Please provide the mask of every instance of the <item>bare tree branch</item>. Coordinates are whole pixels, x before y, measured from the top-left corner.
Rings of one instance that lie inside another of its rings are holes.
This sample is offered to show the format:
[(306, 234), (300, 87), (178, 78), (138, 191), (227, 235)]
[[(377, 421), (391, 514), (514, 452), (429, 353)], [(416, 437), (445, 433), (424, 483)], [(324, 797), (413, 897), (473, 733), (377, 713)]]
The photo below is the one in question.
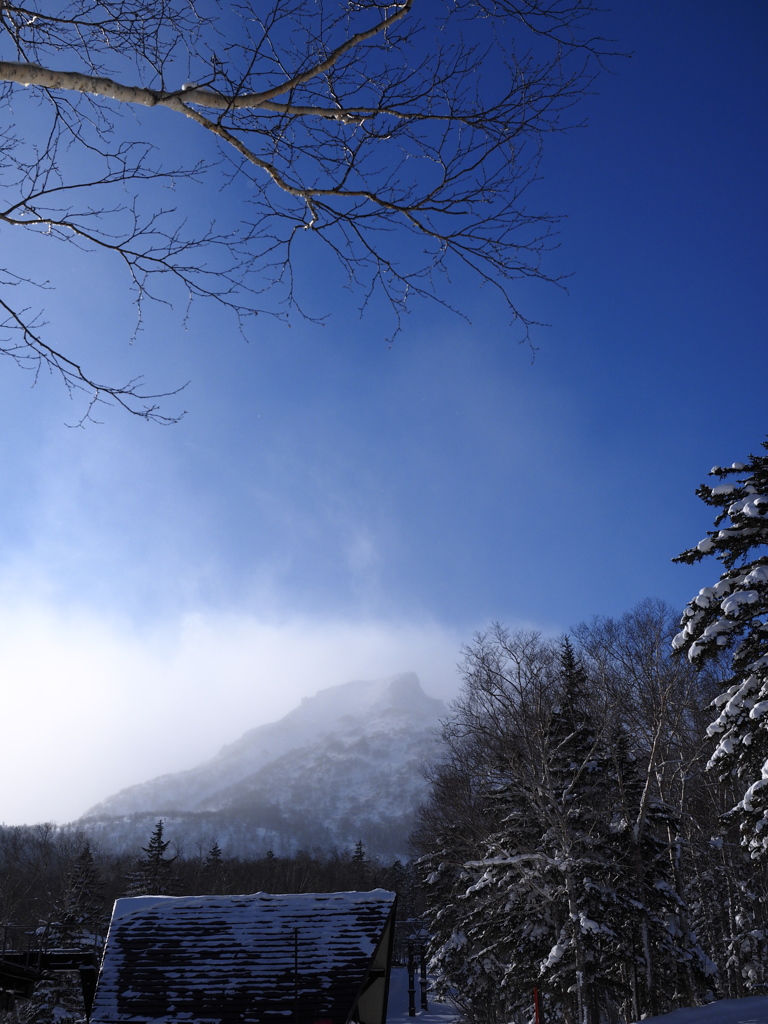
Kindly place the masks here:
[[(239, 2), (226, 11), (204, 0), (35, 0), (0, 4), (0, 87), (6, 119), (0, 130), (0, 229), (41, 233), (53, 243), (102, 252), (124, 267), (137, 304), (137, 326), (143, 326), (146, 300), (176, 304), (180, 286), (188, 302), (204, 298), (224, 305), (242, 330), (255, 315), (308, 315), (294, 261), (311, 237), (325, 246), (346, 275), (362, 312), (379, 301), (391, 310), (390, 342), (414, 300), (429, 299), (457, 312), (452, 279), (469, 277), (496, 290), (524, 341), (535, 322), (518, 308), (512, 286), (520, 277), (553, 281), (542, 261), (554, 244), (555, 215), (528, 209), (528, 191), (538, 179), (543, 137), (573, 124), (570, 110), (583, 94), (610, 48), (588, 31), (594, 0), (370, 0)], [(47, 366), (97, 403), (111, 399), (142, 417), (163, 419), (137, 385), (97, 385), (88, 373), (42, 337), (51, 327), (4, 291), (1, 350), (22, 365)], [(163, 139), (172, 139), (172, 118), (200, 133), (195, 163), (170, 165), (166, 153), (150, 144), (162, 123)], [(185, 190), (199, 182), (228, 190), (216, 222), (201, 225)], [(174, 187), (179, 204), (168, 208), (161, 187)], [(14, 285), (13, 268), (7, 267), (2, 290)]]

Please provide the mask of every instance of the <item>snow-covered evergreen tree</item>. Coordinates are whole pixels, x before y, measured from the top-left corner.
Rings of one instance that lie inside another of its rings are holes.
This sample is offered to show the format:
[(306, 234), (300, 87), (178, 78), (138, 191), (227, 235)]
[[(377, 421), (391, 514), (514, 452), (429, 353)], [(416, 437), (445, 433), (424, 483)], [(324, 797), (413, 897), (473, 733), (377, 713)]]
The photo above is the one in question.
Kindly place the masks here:
[[(614, 930), (609, 923), (613, 886), (606, 844), (611, 786), (599, 731), (592, 722), (585, 676), (567, 639), (558, 654), (549, 644), (535, 650), (526, 641), (517, 653), (532, 659), (538, 670), (530, 686), (501, 685), (494, 695), (488, 679), (477, 681), (480, 693), (464, 702), (464, 714), (478, 713), (457, 726), (456, 733), (472, 728), (478, 746), (464, 786), (481, 804), (485, 827), (473, 836), (452, 815), (459, 805), (460, 782), (445, 787), (458, 765), (445, 766), (435, 791), (445, 790), (440, 801), (448, 818), (438, 846), (427, 858), (428, 914), (435, 939), (434, 966), (459, 997), (465, 1016), (479, 1021), (524, 1019), (531, 1011), (534, 985), (542, 989), (548, 1020), (595, 1024), (617, 986)], [(497, 664), (490, 675), (501, 681)]]
[(715, 702), (719, 714), (708, 730), (717, 743), (709, 764), (722, 779), (736, 776), (746, 788), (734, 811), (740, 822), (743, 840), (754, 858), (768, 857), (768, 657), (768, 468), (768, 455), (751, 455), (747, 463), (734, 463), (729, 467), (715, 466), (709, 473), (719, 482), (697, 488), (698, 497), (718, 510), (712, 531), (694, 547), (682, 553), (675, 561), (693, 563), (712, 555), (725, 566), (718, 583), (702, 588), (684, 610), (681, 630), (673, 644), (695, 664), (702, 664), (725, 650), (731, 654), (732, 673), (728, 687)]
[(54, 905), (54, 919), (50, 926), (51, 941), (56, 945), (93, 947), (105, 934), (108, 921), (104, 880), (95, 863), (90, 843), (86, 838), (67, 875), (61, 895)]
[[(493, 830), (473, 855), (463, 866), (464, 892), (459, 894), (457, 902), (465, 944), (461, 953), (472, 973), (474, 1003), (492, 1007), (503, 1021), (515, 1019), (530, 1009), (533, 987), (540, 982), (541, 964), (551, 948), (560, 923), (550, 892), (551, 880), (547, 877), (548, 857), (542, 850), (542, 825), (533, 803), (530, 782), (535, 773), (524, 771), (517, 758), (510, 754), (510, 759), (495, 766), (485, 781), (486, 816)], [(482, 1019), (489, 1019), (487, 1009)]]
[(734, 926), (727, 951), (726, 968), (731, 970), (739, 977), (739, 995), (764, 995), (768, 986), (768, 928), (766, 924), (766, 899), (745, 879), (740, 879), (735, 886), (733, 922)]
[[(90, 842), (85, 839), (65, 875), (61, 892), (50, 910), (51, 918), (43, 921), (38, 929), (41, 943), (48, 948), (77, 949), (100, 952), (108, 923), (104, 879), (95, 862)], [(16, 1016), (19, 1024), (72, 1024), (83, 1021), (85, 1012), (81, 979), (77, 971), (61, 971), (47, 970), (37, 982), (31, 999), (22, 1001), (17, 1006)]]
[(605, 999), (616, 986), (615, 971), (617, 937), (613, 924), (615, 871), (608, 842), (612, 790), (606, 754), (605, 722), (599, 729), (593, 716), (586, 674), (576, 656), (569, 638), (561, 640), (555, 706), (547, 733), (547, 747), (538, 802), (540, 815), (546, 827), (540, 844), (551, 866), (553, 897), (560, 903), (562, 927), (540, 970), (545, 988), (557, 993), (563, 1006), (573, 999), (572, 1016), (582, 1024), (598, 1024), (600, 1015), (599, 999)]
[(501, 634), (487, 647), (479, 644), (446, 734), (452, 754), (433, 771), (433, 798), (416, 839), (426, 874), (427, 918), (433, 937), (433, 963), (443, 989), (456, 995), (464, 1016), (472, 1022), (523, 1021), (531, 1015), (534, 984), (543, 994), (547, 1021), (583, 1024), (635, 1019), (701, 1000), (713, 984), (710, 961), (698, 946), (675, 875), (675, 844), (680, 831), (675, 809), (659, 798), (654, 759), (637, 757), (622, 718), (608, 714), (570, 642), (532, 644)]
[(677, 811), (653, 792), (653, 779), (643, 772), (631, 749), (626, 732), (621, 732), (613, 741), (617, 798), (614, 804), (613, 839), (618, 876), (617, 890), (619, 910), (614, 922), (624, 948), (622, 971), (627, 989), (627, 1007), (633, 1018), (665, 1012), (679, 1006), (700, 1004), (716, 983), (716, 966), (702, 948), (692, 926), (690, 910), (675, 874), (676, 837), (681, 832)]
[(481, 956), (486, 943), (482, 937), (479, 951), (474, 948), (475, 936), (467, 921), (467, 893), (479, 877), (466, 863), (478, 856), (480, 838), (491, 827), (487, 818), (488, 809), (472, 774), (449, 759), (432, 770), (433, 801), (423, 812), (419, 831), (415, 837), (417, 847), (423, 854), (418, 863), (425, 903), (425, 915), (430, 931), (430, 972), (437, 997), (455, 999), (464, 1018), (476, 1024), (509, 1019), (499, 1012), (503, 1004), (499, 991), (502, 976), (497, 963), (491, 958)]
[(85, 1011), (81, 984), (78, 972), (74, 971), (65, 972), (45, 972), (35, 986), (34, 993), (30, 999), (20, 1000), (16, 1003), (13, 1016), (9, 1015), (1, 1018), (19, 1024), (85, 1024)]

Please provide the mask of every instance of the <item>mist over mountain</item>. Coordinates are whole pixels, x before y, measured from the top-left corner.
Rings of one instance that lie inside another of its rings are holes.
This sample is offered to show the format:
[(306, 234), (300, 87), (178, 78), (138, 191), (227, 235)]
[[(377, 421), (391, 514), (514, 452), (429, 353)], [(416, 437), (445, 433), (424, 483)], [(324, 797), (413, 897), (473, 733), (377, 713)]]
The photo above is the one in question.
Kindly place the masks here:
[(320, 691), (278, 721), (251, 729), (208, 761), (186, 771), (168, 774), (124, 789), (89, 809), (77, 824), (108, 846), (125, 847), (144, 844), (158, 816), (166, 820), (166, 833), (188, 854), (207, 849), (214, 838), (229, 856), (260, 855), (271, 849), (278, 854), (303, 849), (349, 848), (361, 839), (369, 853), (385, 857), (408, 856), (407, 840), (418, 806), (425, 800), (427, 787), (420, 770), (423, 763), (437, 752), (440, 720), (447, 709), (442, 701), (425, 695), (414, 672), (372, 681), (354, 681)]

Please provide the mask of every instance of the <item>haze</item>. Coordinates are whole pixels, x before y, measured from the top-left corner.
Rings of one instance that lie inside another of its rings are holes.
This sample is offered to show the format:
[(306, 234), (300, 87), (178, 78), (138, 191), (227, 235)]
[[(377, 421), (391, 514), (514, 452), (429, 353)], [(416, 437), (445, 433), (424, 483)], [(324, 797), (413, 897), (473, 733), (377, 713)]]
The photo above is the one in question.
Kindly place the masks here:
[(602, 14), (602, 32), (634, 55), (603, 76), (583, 107), (588, 127), (546, 140), (537, 203), (568, 215), (550, 270), (571, 273), (567, 292), (530, 283), (520, 287), (520, 302), (549, 327), (537, 333), (537, 355), (516, 345), (494, 296), (457, 281), (471, 324), (431, 308), (418, 308), (391, 349), (342, 300), (341, 283), (317, 266), (316, 308), (334, 314), (324, 328), (301, 322), (290, 328), (265, 320), (250, 347), (212, 310), (198, 307), (185, 331), (172, 311), (160, 311), (132, 347), (123, 343), (133, 314), (122, 282), (86, 260), (69, 270), (70, 287), (45, 302), (80, 350), (125, 377), (146, 373), (155, 388), (191, 382), (178, 402), (189, 413), (176, 427), (160, 428), (105, 410), (102, 425), (68, 430), (80, 411), (53, 379), (32, 380), (7, 362), (0, 373), (0, 459), (4, 482), (0, 521), (0, 660), (4, 680), (1, 821), (70, 820), (122, 786), (198, 763), (247, 729), (285, 714), (301, 697), (336, 683), (415, 670), (428, 694), (448, 698), (457, 691), (460, 645), (493, 619), (557, 634), (594, 615), (619, 615), (649, 595), (680, 605), (718, 574), (715, 566), (674, 567), (669, 559), (703, 537), (711, 519), (693, 492), (713, 464), (742, 460), (765, 439), (768, 381), (765, 334), (766, 136), (768, 11), (762, 4), (653, 1)]

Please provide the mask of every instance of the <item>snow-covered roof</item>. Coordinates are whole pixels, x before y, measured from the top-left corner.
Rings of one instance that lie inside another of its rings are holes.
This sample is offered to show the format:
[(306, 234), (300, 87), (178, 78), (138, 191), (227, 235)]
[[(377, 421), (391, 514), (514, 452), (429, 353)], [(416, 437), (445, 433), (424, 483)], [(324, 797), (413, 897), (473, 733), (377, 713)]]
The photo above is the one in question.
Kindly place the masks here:
[(345, 1024), (354, 1015), (366, 1024), (382, 1024), (386, 1008), (386, 978), (395, 894), (381, 890), (366, 892), (177, 897), (146, 896), (116, 900), (91, 1018), (93, 1023), (194, 1021), (203, 1024), (227, 1024), (284, 1020), (304, 1024)]

